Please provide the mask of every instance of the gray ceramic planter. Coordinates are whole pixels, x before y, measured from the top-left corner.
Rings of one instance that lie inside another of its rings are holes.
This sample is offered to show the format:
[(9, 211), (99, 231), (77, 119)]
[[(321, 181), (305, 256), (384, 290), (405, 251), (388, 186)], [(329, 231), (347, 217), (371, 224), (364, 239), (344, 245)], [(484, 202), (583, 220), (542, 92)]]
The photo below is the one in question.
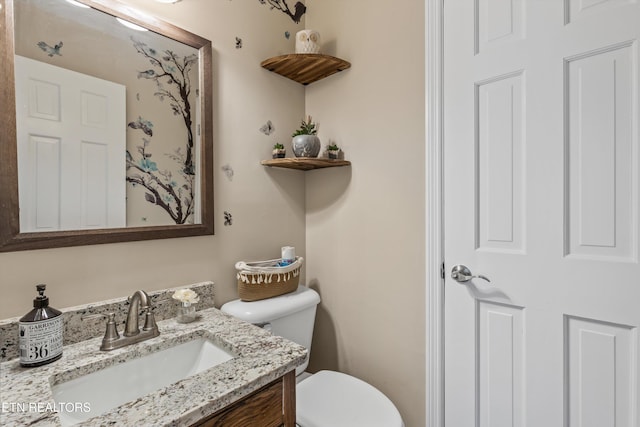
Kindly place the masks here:
[(299, 135), (292, 138), (292, 146), (295, 157), (317, 157), (320, 151), (321, 147), (320, 139), (315, 135)]

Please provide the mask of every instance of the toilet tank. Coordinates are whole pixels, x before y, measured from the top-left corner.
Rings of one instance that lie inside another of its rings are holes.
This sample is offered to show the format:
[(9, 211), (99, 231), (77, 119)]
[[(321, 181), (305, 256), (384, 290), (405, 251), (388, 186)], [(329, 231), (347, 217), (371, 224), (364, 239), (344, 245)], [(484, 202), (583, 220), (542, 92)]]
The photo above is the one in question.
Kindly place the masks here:
[(320, 300), (318, 293), (312, 289), (302, 286), (298, 286), (297, 291), (275, 297), (257, 301), (247, 302), (236, 300), (231, 301), (221, 306), (221, 311), (243, 320), (265, 328), (275, 335), (281, 336), (307, 348), (308, 352), (305, 362), (296, 369), (296, 375), (302, 373), (308, 365), (315, 319), (316, 308)]

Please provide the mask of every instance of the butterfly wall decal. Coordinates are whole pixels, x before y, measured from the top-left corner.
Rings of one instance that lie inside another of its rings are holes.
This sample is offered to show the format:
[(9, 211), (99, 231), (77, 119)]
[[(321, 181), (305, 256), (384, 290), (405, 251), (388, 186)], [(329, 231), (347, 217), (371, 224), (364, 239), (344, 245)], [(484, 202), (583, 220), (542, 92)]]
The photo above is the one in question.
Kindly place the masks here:
[(266, 135), (271, 135), (275, 130), (275, 128), (270, 119), (260, 128), (260, 132), (264, 133)]
[(55, 55), (62, 56), (61, 51), (61, 50), (63, 46), (63, 42), (61, 41), (54, 45), (53, 47), (49, 45), (45, 42), (41, 41), (37, 43), (37, 46), (46, 53), (49, 57), (53, 57)]

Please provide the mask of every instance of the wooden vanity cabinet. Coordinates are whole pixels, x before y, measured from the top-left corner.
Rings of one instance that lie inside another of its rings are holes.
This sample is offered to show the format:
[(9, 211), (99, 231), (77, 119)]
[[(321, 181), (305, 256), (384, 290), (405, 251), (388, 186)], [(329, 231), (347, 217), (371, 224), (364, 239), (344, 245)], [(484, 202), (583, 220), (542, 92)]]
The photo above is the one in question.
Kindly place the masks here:
[(194, 424), (193, 426), (202, 427), (295, 427), (296, 415), (295, 388), (296, 383), (295, 369), (235, 403)]

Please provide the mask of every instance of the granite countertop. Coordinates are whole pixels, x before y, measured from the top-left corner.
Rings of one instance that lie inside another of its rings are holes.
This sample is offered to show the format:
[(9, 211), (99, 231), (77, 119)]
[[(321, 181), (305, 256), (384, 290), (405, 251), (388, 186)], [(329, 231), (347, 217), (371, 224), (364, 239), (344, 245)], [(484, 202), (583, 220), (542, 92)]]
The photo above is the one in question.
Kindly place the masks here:
[(77, 425), (106, 426), (110, 425), (163, 426), (179, 426), (188, 425), (210, 415), (255, 391), (302, 364), (306, 355), (306, 349), (281, 337), (274, 336), (269, 332), (234, 318), (214, 308), (209, 308), (198, 312), (198, 320), (188, 324), (181, 324), (172, 319), (158, 321), (160, 336), (143, 342), (107, 352), (99, 351), (102, 336), (70, 345), (65, 345), (61, 359), (48, 365), (34, 368), (21, 368), (18, 358), (0, 364), (0, 426), (60, 426), (57, 410), (65, 410), (56, 406), (52, 397), (51, 386), (132, 359), (200, 337), (206, 338), (236, 355), (233, 359), (166, 387)]

